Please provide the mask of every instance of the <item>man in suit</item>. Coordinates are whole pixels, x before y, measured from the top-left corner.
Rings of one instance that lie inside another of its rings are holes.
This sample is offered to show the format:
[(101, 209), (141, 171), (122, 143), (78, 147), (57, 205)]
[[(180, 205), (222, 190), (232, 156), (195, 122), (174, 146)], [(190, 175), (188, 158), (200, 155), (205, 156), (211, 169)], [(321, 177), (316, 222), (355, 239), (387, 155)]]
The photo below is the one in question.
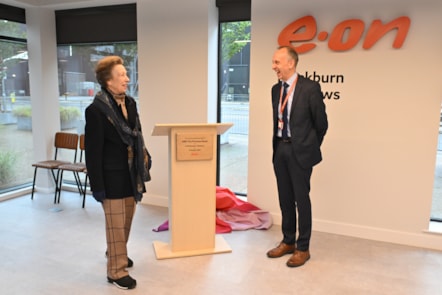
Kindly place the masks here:
[(298, 54), (291, 46), (282, 46), (275, 51), (272, 62), (272, 68), (275, 72), (279, 81), (271, 89), (273, 113), (273, 163), (277, 184), (282, 220), (282, 228), (283, 238), (277, 247), (267, 252), (268, 258), (277, 258), (288, 254), (292, 254), (286, 265), (290, 267), (297, 267), (303, 265), (310, 257), (309, 247), (312, 228), (312, 222), (311, 203), (309, 194), (310, 190), (310, 182), (313, 166), (319, 163), (322, 159), (320, 147), (328, 127), (327, 117), (320, 85), (316, 82), (306, 78), (297, 73)]
[(108, 260), (107, 267), (107, 281), (122, 289), (134, 289), (137, 281), (130, 276), (126, 268), (133, 266), (133, 261), (127, 256), (127, 245), (136, 203), (140, 201), (145, 191), (144, 182), (149, 180), (150, 156), (145, 148), (135, 100), (126, 94), (129, 79), (121, 58), (117, 56), (108, 56), (98, 62), (96, 68), (96, 78), (102, 89), (96, 95), (92, 104), (88, 106), (85, 112), (86, 119), (85, 134), (85, 146), (86, 164), (92, 192), (95, 199), (102, 204), (105, 216), (107, 249), (106, 254)]

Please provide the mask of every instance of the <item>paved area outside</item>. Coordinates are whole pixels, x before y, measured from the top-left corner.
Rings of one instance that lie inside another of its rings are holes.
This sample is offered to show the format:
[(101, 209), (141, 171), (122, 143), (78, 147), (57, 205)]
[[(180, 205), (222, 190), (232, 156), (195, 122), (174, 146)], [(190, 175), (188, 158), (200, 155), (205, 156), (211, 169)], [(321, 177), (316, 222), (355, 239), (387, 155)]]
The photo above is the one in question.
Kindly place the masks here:
[(220, 145), (220, 186), (226, 187), (236, 193), (243, 194), (247, 194), (247, 185), (248, 163), (248, 135), (232, 134), (228, 134), (228, 142)]

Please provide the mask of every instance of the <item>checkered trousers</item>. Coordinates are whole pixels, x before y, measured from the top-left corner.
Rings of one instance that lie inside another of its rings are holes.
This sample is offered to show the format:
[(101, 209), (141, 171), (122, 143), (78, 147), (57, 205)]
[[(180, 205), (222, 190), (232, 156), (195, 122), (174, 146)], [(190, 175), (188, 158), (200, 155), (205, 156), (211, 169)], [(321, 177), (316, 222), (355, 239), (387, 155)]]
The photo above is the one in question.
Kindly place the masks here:
[(136, 203), (134, 197), (128, 197), (121, 199), (105, 199), (103, 202), (103, 207), (105, 215), (107, 248), (107, 276), (113, 279), (118, 279), (128, 275), (128, 271), (126, 270), (128, 262), (127, 247), (131, 226), (135, 210)]

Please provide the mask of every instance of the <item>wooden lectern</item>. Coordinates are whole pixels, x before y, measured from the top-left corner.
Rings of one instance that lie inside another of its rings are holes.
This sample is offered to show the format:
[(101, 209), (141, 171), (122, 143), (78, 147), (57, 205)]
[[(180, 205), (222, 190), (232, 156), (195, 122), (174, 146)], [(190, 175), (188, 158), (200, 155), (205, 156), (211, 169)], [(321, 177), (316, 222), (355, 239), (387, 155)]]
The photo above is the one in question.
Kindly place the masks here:
[(152, 133), (153, 136), (169, 136), (169, 221), (170, 243), (154, 241), (154, 247), (157, 259), (161, 259), (231, 252), (232, 251), (222, 236), (216, 235), (216, 194), (217, 136), (223, 133), (231, 127), (233, 123), (222, 123), (202, 124), (156, 124)]

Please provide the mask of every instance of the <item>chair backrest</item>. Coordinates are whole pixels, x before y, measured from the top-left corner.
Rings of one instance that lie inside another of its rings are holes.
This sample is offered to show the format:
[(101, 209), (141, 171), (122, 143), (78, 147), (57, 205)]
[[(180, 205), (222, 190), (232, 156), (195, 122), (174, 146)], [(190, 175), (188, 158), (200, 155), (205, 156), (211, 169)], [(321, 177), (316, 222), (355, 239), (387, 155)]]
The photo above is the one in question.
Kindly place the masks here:
[(77, 152), (79, 137), (79, 135), (74, 133), (58, 132), (55, 135), (54, 145), (56, 149), (55, 150), (55, 159), (57, 159), (58, 149), (68, 149), (73, 150), (75, 151), (74, 156), (74, 163), (76, 160)]
[(83, 134), (81, 134), (80, 137), (79, 147), (81, 151), (84, 151), (85, 145), (84, 143), (85, 139), (85, 135)]
[(54, 146), (57, 148), (62, 148), (76, 150), (78, 146), (78, 142), (79, 138), (78, 134), (62, 132), (57, 132), (55, 136)]

